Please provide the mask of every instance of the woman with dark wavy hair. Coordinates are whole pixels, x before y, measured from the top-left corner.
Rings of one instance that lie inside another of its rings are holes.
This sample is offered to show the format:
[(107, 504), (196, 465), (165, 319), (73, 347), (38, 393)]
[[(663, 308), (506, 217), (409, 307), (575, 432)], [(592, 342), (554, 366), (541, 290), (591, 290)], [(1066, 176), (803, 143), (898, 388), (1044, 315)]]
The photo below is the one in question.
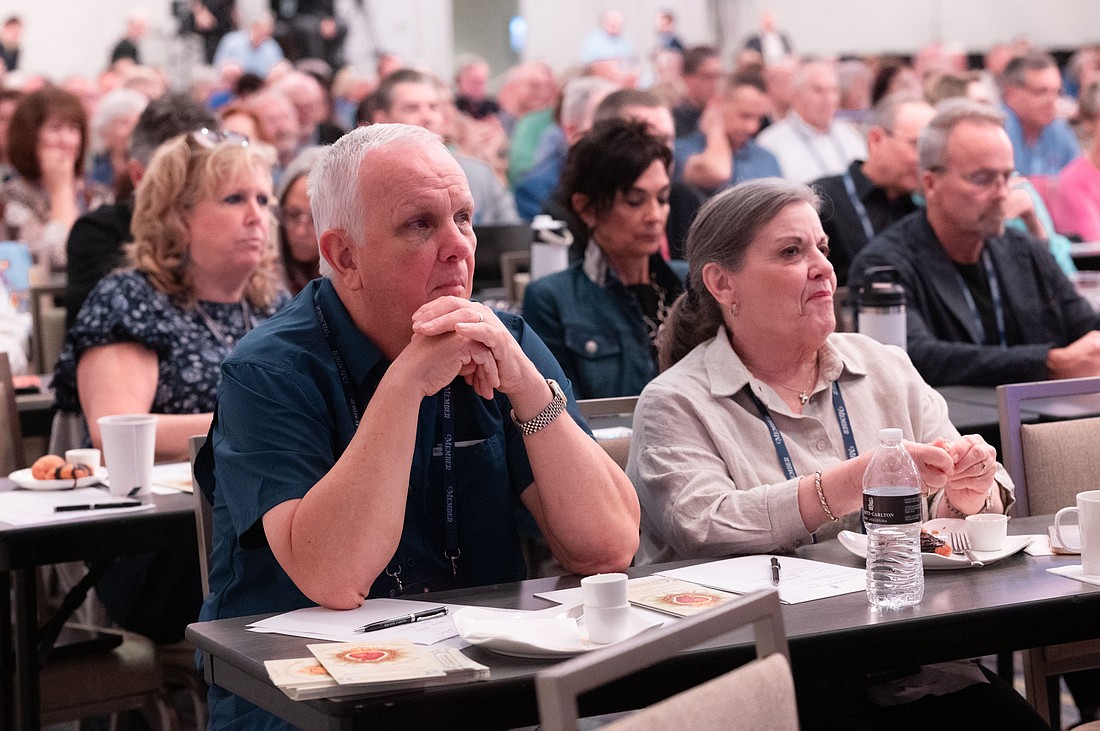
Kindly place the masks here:
[(673, 301), (683, 289), (682, 280), (660, 254), (669, 209), (671, 153), (666, 142), (648, 133), (645, 123), (614, 119), (598, 123), (570, 149), (561, 183), (564, 196), (592, 233), (583, 258), (565, 271), (532, 282), (526, 289), (523, 312), (528, 323), (546, 343), (570, 380), (578, 399), (636, 395), (657, 373), (655, 339)]

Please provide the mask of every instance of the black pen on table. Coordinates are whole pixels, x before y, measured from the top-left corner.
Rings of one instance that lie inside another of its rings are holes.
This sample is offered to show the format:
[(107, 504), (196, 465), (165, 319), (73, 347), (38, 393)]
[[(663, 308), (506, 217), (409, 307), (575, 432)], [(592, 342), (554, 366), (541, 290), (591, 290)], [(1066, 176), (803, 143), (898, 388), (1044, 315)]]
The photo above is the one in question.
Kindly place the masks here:
[(448, 611), (447, 607), (439, 607), (427, 610), (389, 619), (373, 622), (353, 630), (354, 633), (359, 633), (375, 631), (417, 622), (421, 620), (446, 615)]
[(770, 560), (771, 580), (773, 585), (778, 585), (780, 581), (780, 564), (778, 558), (772, 556)]
[(55, 506), (54, 513), (63, 512), (70, 512), (90, 510), (97, 510), (136, 507), (143, 505), (139, 500), (135, 502), (125, 502), (103, 503), (65, 505)]

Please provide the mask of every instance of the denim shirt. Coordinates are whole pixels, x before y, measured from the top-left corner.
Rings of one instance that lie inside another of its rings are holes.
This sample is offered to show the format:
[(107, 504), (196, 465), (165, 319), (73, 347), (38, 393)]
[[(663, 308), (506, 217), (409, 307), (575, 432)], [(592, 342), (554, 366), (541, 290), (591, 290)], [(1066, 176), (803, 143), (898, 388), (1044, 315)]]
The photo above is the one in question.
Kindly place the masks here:
[[(596, 244), (590, 241), (583, 261), (575, 262), (569, 269), (533, 282), (526, 289), (524, 300), (524, 319), (549, 348), (570, 380), (577, 398), (584, 399), (637, 395), (658, 373), (657, 361), (640, 305), (637, 299), (615, 275)], [(667, 262), (657, 253), (650, 258), (650, 267), (657, 280), (668, 292), (667, 304), (671, 305), (682, 289), (687, 262)]]

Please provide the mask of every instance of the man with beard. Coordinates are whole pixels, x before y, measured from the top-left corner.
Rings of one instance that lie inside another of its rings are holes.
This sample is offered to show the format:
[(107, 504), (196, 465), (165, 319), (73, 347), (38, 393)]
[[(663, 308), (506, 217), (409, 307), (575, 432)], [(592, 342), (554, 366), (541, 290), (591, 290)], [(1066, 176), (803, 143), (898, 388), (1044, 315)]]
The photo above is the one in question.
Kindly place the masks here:
[(849, 287), (858, 288), (868, 267), (883, 265), (896, 267), (906, 292), (907, 348), (914, 365), (930, 385), (996, 385), (1014, 382), (1100, 375), (1100, 317), (1076, 292), (1043, 243), (1022, 232), (1005, 228), (1005, 207), (1014, 170), (1012, 146), (998, 111), (968, 99), (946, 101), (920, 137), (919, 160), (927, 208), (908, 215), (875, 238), (856, 258), (850, 270)]

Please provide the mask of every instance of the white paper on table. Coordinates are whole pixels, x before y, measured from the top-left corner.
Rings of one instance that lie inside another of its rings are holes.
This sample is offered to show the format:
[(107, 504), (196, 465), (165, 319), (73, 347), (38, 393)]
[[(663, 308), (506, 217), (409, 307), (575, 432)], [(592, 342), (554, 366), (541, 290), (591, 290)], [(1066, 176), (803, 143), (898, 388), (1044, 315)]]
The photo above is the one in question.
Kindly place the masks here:
[(13, 525), (21, 526), (71, 521), (145, 510), (153, 507), (152, 502), (138, 506), (109, 509), (84, 510), (58, 513), (54, 509), (59, 506), (131, 502), (129, 498), (112, 496), (105, 490), (93, 486), (69, 490), (43, 491), (15, 490), (0, 492), (0, 521)]
[(1030, 535), (1031, 541), (1024, 549), (1027, 554), (1033, 556), (1048, 556), (1055, 555), (1051, 548), (1048, 535), (1042, 535), (1037, 534)]
[(1053, 568), (1047, 568), (1048, 572), (1080, 581), (1086, 583), (1100, 586), (1100, 575), (1087, 575), (1083, 573), (1083, 564), (1076, 564), (1072, 565)]
[(592, 429), (593, 438), (598, 441), (603, 440), (610, 440), (615, 439), (628, 438), (632, 436), (632, 428), (624, 426), (617, 426), (613, 427), (607, 427)]
[(692, 582), (716, 589), (742, 594), (764, 589), (778, 588), (781, 603), (792, 604), (866, 590), (865, 570), (787, 556), (778, 556), (781, 566), (779, 586), (772, 585), (770, 555), (754, 555), (727, 559), (659, 572), (660, 575)]
[(379, 638), (404, 637), (419, 645), (430, 645), (459, 635), (451, 617), (462, 605), (435, 605), (424, 602), (384, 598), (365, 601), (361, 607), (350, 610), (333, 610), (320, 607), (312, 607), (289, 612), (248, 625), (249, 631), (280, 634), (344, 642), (357, 642), (363, 639), (365, 633), (355, 633), (353, 629), (372, 623), (424, 611), (439, 606), (446, 606), (449, 610), (447, 615), (371, 632), (369, 636)]
[(179, 462), (154, 465), (152, 472), (152, 489), (155, 494), (172, 494), (180, 492), (192, 493), (193, 489), (191, 477), (191, 467), (190, 462)]

